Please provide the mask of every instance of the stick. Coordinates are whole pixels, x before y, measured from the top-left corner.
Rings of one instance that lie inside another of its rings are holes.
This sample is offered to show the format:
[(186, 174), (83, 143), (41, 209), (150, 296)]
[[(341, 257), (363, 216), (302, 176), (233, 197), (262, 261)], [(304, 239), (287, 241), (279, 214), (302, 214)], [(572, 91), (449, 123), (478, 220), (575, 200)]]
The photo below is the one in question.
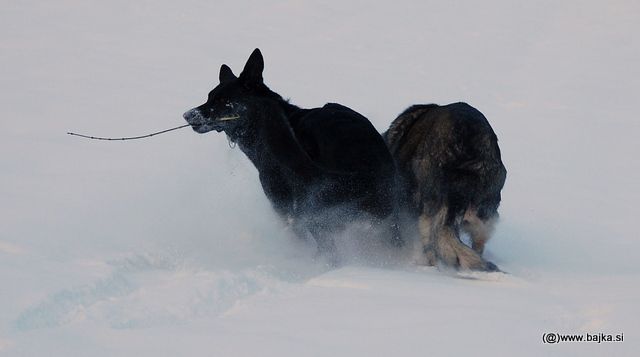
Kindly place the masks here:
[(160, 131), (145, 135), (140, 136), (128, 137), (115, 138), (105, 137), (97, 137), (80, 134), (75, 133), (71, 132), (67, 132), (68, 135), (76, 136), (90, 139), (99, 140), (107, 140), (111, 141), (120, 140), (132, 140), (145, 138), (160, 134), (179, 129), (190, 126), (190, 124), (187, 124), (180, 126)]

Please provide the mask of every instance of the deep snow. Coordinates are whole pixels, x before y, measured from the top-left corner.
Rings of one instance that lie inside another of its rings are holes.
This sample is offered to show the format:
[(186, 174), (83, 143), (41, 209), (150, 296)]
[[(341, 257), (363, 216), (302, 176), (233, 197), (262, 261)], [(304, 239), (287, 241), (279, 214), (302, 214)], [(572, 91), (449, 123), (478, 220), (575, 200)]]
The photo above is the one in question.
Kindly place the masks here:
[[(639, 5), (634, 1), (443, 2), (421, 1), (374, 4), (369, 2), (115, 1), (4, 2), (0, 14), (0, 184), (0, 354), (11, 356), (70, 355), (212, 356), (361, 355), (632, 355), (640, 348), (638, 323), (640, 291), (636, 222), (640, 165), (640, 126), (635, 109), (640, 93)], [(408, 256), (388, 258), (384, 252), (347, 252), (348, 264), (335, 270), (314, 259), (313, 246), (296, 240), (275, 218), (259, 186), (256, 171), (238, 149), (230, 149), (223, 134), (198, 135), (187, 129), (136, 142), (97, 142), (66, 136), (66, 130), (106, 136), (136, 135), (182, 124), (181, 113), (202, 102), (217, 80), (218, 67), (225, 62), (238, 72), (255, 46), (265, 55), (265, 81), (271, 88), (304, 108), (338, 101), (366, 115), (381, 132), (400, 111), (412, 103), (467, 101), (485, 114), (498, 135), (508, 176), (500, 211), (502, 219), (486, 254), (509, 274), (455, 274), (411, 265)], [(623, 343), (542, 344), (543, 332), (626, 334)]]

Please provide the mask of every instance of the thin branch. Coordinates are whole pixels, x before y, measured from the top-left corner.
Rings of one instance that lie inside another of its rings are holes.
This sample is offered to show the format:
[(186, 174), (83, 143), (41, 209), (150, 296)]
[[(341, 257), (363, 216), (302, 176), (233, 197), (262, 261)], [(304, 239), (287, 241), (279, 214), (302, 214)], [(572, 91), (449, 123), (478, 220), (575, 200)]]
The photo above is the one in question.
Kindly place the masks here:
[(98, 137), (79, 134), (71, 132), (67, 132), (68, 135), (76, 136), (90, 139), (99, 140), (106, 140), (110, 141), (123, 140), (132, 140), (145, 138), (160, 134), (179, 129), (190, 126), (191, 125), (187, 124), (169, 129), (168, 129), (141, 136), (127, 137), (116, 138), (104, 137)]

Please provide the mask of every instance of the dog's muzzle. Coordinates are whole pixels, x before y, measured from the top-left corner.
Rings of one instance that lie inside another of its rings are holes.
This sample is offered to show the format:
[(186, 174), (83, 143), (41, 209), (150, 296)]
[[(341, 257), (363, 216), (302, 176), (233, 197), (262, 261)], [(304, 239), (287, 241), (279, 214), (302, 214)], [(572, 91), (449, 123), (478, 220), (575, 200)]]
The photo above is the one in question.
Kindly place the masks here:
[(241, 115), (229, 115), (217, 118), (213, 120), (202, 115), (201, 111), (197, 107), (188, 111), (183, 114), (183, 118), (191, 125), (193, 130), (199, 133), (205, 133), (214, 130), (220, 132), (224, 130), (224, 126), (223, 123), (239, 119)]
[(183, 114), (183, 118), (187, 121), (187, 123), (191, 125), (192, 129), (198, 133), (202, 134), (214, 130), (221, 131), (223, 128), (217, 128), (208, 121), (197, 108), (195, 108), (188, 111)]

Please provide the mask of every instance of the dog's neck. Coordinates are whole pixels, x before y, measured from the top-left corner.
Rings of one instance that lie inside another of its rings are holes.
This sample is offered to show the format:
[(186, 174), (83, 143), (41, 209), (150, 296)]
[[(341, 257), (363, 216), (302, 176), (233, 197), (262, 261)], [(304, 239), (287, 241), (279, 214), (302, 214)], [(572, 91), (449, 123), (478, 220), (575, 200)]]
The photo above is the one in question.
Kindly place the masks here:
[(276, 168), (295, 176), (304, 182), (309, 183), (317, 179), (320, 175), (321, 171), (308, 155), (299, 143), (291, 126), (290, 118), (294, 118), (301, 112), (307, 111), (280, 99), (264, 99), (260, 106), (260, 110), (251, 114), (255, 117), (250, 120), (253, 125), (242, 134), (233, 139), (252, 162), (260, 172)]

